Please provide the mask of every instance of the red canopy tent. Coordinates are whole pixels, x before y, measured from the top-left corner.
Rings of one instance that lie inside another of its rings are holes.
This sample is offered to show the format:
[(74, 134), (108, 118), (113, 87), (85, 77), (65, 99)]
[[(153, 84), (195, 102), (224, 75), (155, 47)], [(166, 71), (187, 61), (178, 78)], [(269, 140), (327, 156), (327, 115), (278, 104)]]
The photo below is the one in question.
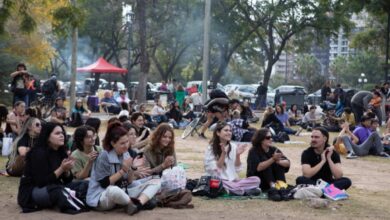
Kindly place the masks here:
[(128, 70), (126, 69), (120, 68), (113, 65), (109, 63), (102, 57), (100, 57), (96, 62), (87, 66), (78, 68), (77, 69), (78, 72), (86, 72), (91, 73), (91, 77), (92, 77), (92, 73), (94, 73), (95, 82), (93, 87), (93, 91), (97, 91), (99, 87), (100, 72), (101, 73), (117, 73), (124, 74), (128, 72)]
[(113, 65), (109, 63), (102, 57), (100, 57), (96, 62), (90, 65), (83, 67), (77, 68), (77, 71), (80, 72), (99, 73), (123, 73), (121, 74), (127, 73), (127, 69), (120, 68)]

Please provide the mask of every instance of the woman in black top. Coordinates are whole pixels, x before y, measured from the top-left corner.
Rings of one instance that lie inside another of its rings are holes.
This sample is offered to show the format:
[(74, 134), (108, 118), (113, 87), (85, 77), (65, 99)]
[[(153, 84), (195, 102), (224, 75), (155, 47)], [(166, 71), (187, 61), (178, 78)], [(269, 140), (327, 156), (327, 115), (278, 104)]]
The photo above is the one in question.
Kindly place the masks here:
[[(266, 128), (262, 128), (256, 132), (252, 140), (253, 147), (249, 150), (247, 161), (247, 177), (252, 176), (258, 176), (261, 180), (260, 188), (263, 190), (269, 190), (269, 194), (275, 193), (279, 194), (278, 198), (273, 199), (275, 200), (279, 200), (282, 198), (287, 198), (284, 190), (287, 187), (285, 175), (288, 171), (290, 166), (290, 162), (283, 154), (280, 150), (272, 145), (272, 139), (270, 131)], [(278, 193), (276, 189), (280, 191)]]
[[(73, 177), (71, 172), (74, 162), (73, 158), (68, 158), (65, 145), (65, 130), (60, 124), (48, 122), (50, 123), (43, 124), (41, 132), (36, 143), (26, 156), (26, 164), (24, 174), (21, 178), (18, 195), (18, 203), (22, 208), (24, 212), (30, 212), (45, 208), (59, 207), (62, 212), (74, 214), (77, 213), (69, 203), (64, 195), (64, 188), (65, 186), (73, 190), (80, 184), (72, 183)], [(79, 196), (79, 192), (77, 190), (75, 195)]]
[(30, 117), (27, 121), (23, 126), (20, 134), (15, 140), (12, 147), (12, 151), (9, 157), (9, 161), (7, 163), (6, 167), (7, 173), (11, 176), (21, 176), (23, 173), (25, 162), (25, 157), (27, 153), (33, 146), (37, 139), (37, 138), (41, 131), (41, 121), (36, 118)]

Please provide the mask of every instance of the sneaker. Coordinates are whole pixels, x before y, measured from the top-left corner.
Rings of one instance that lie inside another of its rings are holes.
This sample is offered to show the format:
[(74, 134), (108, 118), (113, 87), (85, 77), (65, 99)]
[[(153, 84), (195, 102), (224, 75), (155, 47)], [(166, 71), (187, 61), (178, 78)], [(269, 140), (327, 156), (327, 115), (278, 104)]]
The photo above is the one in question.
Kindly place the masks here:
[(280, 193), (281, 200), (286, 201), (290, 200), (289, 191), (290, 193), (290, 191), (286, 189), (282, 189), (280, 190), (279, 191), (279, 195)]
[(152, 210), (157, 206), (157, 202), (156, 197), (154, 197), (150, 199), (147, 203), (142, 206), (142, 209), (145, 210)]
[(274, 201), (281, 201), (282, 199), (279, 193), (279, 191), (274, 188), (270, 188), (268, 191), (268, 199)]
[(353, 152), (349, 152), (351, 153), (347, 153), (349, 154), (345, 157), (348, 159), (355, 159), (359, 157)]
[(205, 133), (200, 133), (199, 136), (200, 137), (204, 139), (208, 139), (207, 138), (204, 134)]
[(138, 199), (132, 198), (131, 199), (131, 200), (127, 206), (125, 208), (125, 212), (130, 215), (133, 215), (140, 211), (142, 207), (142, 205)]
[(254, 189), (245, 190), (245, 191), (244, 195), (247, 196), (259, 196), (261, 192), (261, 189), (259, 188), (252, 188)]
[(390, 155), (385, 152), (381, 152), (380, 154), (379, 152), (379, 156), (386, 158), (390, 158)]

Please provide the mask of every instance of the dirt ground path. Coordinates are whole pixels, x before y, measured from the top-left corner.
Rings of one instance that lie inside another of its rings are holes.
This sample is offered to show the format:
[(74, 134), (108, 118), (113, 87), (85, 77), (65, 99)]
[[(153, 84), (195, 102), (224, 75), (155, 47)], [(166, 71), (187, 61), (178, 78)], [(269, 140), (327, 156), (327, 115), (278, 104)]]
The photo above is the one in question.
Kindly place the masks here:
[[(158, 208), (152, 211), (145, 211), (131, 217), (131, 219), (208, 219), (291, 219), (329, 219), (333, 218), (342, 219), (389, 219), (390, 211), (390, 160), (373, 157), (366, 157), (353, 160), (342, 159), (344, 175), (352, 179), (353, 185), (349, 191), (350, 199), (345, 201), (332, 202), (330, 208), (321, 210), (310, 208), (302, 201), (294, 201), (277, 203), (264, 200), (207, 200), (200, 198), (193, 198), (195, 209), (178, 210)], [(102, 213), (98, 212), (90, 212), (72, 216), (61, 214), (54, 211), (48, 210), (27, 214), (20, 214), (20, 209), (16, 203), (16, 197), (18, 182), (17, 178), (5, 177), (0, 177), (0, 219), (108, 219), (128, 219), (129, 217), (120, 210)], [(187, 174), (189, 178), (199, 178), (203, 172), (203, 154), (209, 142), (197, 137), (190, 137), (185, 140), (175, 137), (178, 162), (188, 165)], [(295, 178), (301, 174), (300, 161), (301, 152), (308, 147), (308, 135), (299, 137), (293, 137), (294, 144), (276, 144), (291, 161), (291, 167), (287, 177), (289, 183), (294, 184)], [(246, 152), (241, 160), (245, 163), (245, 168), (239, 176), (245, 176), (246, 167)], [(5, 158), (1, 158), (0, 165), (4, 168)]]

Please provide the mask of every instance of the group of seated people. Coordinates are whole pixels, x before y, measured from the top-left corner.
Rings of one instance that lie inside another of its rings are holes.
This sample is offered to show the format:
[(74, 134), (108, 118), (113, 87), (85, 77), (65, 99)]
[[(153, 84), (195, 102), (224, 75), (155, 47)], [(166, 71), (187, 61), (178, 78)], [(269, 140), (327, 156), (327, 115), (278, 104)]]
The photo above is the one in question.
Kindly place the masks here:
[[(35, 118), (30, 118), (26, 124), (27, 135), (33, 138), (33, 144), (22, 138), (17, 141), (27, 146), (17, 148), (16, 158), (22, 151), (26, 152), (17, 200), (24, 212), (29, 212), (49, 208), (57, 207), (64, 213), (76, 213), (63, 200), (61, 193), (65, 187), (73, 191), (91, 208), (97, 211), (106, 211), (122, 206), (127, 214), (132, 215), (143, 210), (150, 210), (156, 208), (156, 196), (161, 190), (161, 176), (164, 170), (177, 165), (178, 161), (175, 151), (175, 136), (173, 128), (168, 123), (161, 123), (151, 134), (148, 145), (140, 151), (134, 147), (138, 142), (137, 129), (133, 122), (120, 122), (118, 118), (110, 119), (101, 147), (96, 144), (97, 133), (94, 128), (84, 125), (77, 128), (72, 137), (72, 143), (69, 147), (65, 129), (61, 124), (50, 122), (43, 123)], [(210, 143), (205, 152), (204, 165), (206, 175), (221, 177), (223, 187), (229, 195), (247, 196), (258, 195), (262, 191), (267, 191), (269, 198), (274, 201), (290, 200), (285, 174), (289, 171), (291, 162), (278, 148), (273, 145), (271, 134), (267, 128), (262, 128), (256, 131), (252, 139), (252, 148), (247, 151), (248, 144), (235, 144), (232, 140), (232, 128), (227, 122), (219, 122), (214, 132)], [(341, 167), (339, 154), (328, 144), (329, 134), (325, 128), (313, 128), (311, 140), (311, 146), (301, 154), (302, 175), (296, 179), (296, 184), (315, 184), (319, 178), (340, 189), (348, 189), (351, 185), (351, 180), (344, 177)], [(240, 158), (246, 151), (248, 155), (246, 177), (241, 179), (238, 174), (244, 165)], [(9, 162), (14, 163), (15, 159)]]

